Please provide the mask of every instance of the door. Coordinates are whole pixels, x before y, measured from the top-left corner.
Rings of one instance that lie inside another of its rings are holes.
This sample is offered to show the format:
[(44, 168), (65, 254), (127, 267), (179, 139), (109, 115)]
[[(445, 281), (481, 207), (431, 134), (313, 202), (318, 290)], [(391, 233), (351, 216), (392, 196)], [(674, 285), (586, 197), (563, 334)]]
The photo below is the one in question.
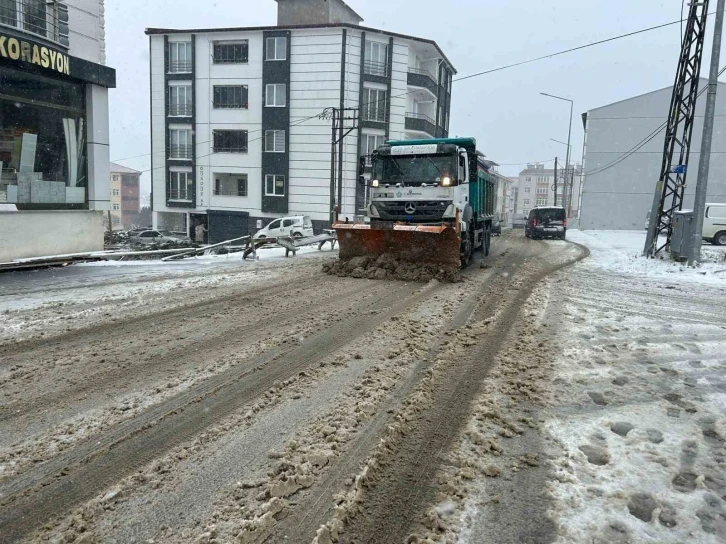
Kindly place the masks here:
[(287, 236), (291, 236), (292, 234), (293, 226), (295, 225), (296, 221), (293, 219), (285, 219), (282, 224), (281, 233), (282, 235)]
[(281, 230), (281, 226), (282, 220), (279, 219), (272, 222), (268, 225), (267, 230), (266, 236), (271, 238), (275, 238), (282, 235)]

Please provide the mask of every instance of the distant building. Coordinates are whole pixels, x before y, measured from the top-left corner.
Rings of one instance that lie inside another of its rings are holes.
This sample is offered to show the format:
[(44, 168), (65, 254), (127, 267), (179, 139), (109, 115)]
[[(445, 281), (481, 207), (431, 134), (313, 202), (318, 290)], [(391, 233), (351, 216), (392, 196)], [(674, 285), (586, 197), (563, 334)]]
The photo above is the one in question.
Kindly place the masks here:
[[(665, 131), (661, 129), (666, 123), (673, 89), (669, 87), (588, 111), (583, 115), (586, 137), (580, 228), (595, 230), (642, 230), (652, 206), (656, 184), (659, 179), (662, 166)], [(726, 84), (720, 83), (718, 87), (715, 124), (707, 198), (708, 202), (726, 202)], [(700, 156), (705, 100), (705, 94), (697, 102), (684, 202), (684, 209), (692, 208)], [(700, 88), (706, 87), (707, 79), (701, 79)], [(645, 143), (652, 134), (656, 136)]]
[(104, 21), (104, 0), (0, 0), (0, 262), (23, 258), (103, 249), (103, 214), (109, 207), (109, 140), (108, 89), (115, 87), (115, 70), (105, 66)]
[[(368, 188), (358, 182), (359, 157), (365, 157), (388, 139), (424, 139), (448, 136), (452, 80), (456, 70), (433, 40), (394, 33), (391, 24), (384, 30), (360, 26), (362, 19), (343, 0), (278, 0), (278, 22), (277, 26), (204, 29), (146, 29), (150, 40), (153, 214), (155, 227), (193, 230), (200, 222), (207, 225), (211, 242), (249, 234), (275, 218), (289, 214), (310, 216), (317, 230), (330, 224), (333, 205), (351, 219), (365, 208)], [(336, 137), (346, 136), (336, 145), (335, 178), (331, 188), (331, 122), (330, 108), (348, 108), (347, 117), (360, 117), (353, 131), (341, 130)]]
[[(548, 169), (542, 164), (529, 164), (526, 169), (520, 172), (517, 182), (517, 196), (513, 206), (513, 214), (527, 215), (531, 209), (537, 206), (555, 206), (555, 168)], [(565, 165), (561, 165), (557, 173), (557, 205), (567, 207), (569, 217), (577, 216), (579, 181), (582, 171), (581, 165), (574, 165), (569, 168), (570, 175), (565, 174)], [(574, 168), (574, 184), (572, 188), (572, 199), (570, 199), (570, 191), (573, 179), (572, 172)]]
[(112, 226), (113, 230), (123, 230), (133, 228), (139, 226), (140, 196), (140, 180), (141, 172), (111, 162), (111, 179), (110, 183), (111, 193), (111, 208)]

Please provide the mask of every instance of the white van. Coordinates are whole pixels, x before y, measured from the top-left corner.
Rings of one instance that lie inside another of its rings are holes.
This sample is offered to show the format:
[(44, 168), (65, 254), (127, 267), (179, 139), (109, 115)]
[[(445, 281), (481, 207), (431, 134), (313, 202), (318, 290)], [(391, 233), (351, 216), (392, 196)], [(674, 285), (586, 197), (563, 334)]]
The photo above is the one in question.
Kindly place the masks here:
[(703, 239), (715, 245), (726, 245), (726, 203), (714, 203), (710, 204), (706, 204), (706, 211), (703, 226)]
[(313, 224), (309, 216), (290, 216), (275, 220), (259, 231), (253, 237), (254, 240), (271, 239), (282, 237), (305, 238), (314, 236)]

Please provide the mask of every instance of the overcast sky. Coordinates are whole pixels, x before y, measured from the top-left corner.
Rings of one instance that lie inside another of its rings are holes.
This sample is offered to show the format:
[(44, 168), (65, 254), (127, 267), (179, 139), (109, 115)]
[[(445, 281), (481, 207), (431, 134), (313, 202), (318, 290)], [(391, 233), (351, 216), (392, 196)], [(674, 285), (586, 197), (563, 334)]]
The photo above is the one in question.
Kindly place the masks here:
[[(566, 142), (570, 104), (540, 96), (540, 91), (571, 98), (576, 103), (572, 138), (574, 159), (581, 160), (583, 139), (581, 113), (626, 98), (672, 85), (680, 46), (680, 24), (663, 29), (454, 84), (452, 100), (451, 135), (476, 137), (481, 150), (491, 159), (503, 165), (502, 172), (515, 176), (527, 163), (565, 156), (566, 146), (549, 141), (551, 137)], [(365, 20), (364, 25), (436, 40), (462, 76), (478, 72), (679, 19), (682, 2), (674, 0), (519, 0), (346, 0)], [(106, 3), (107, 64), (116, 69), (118, 86), (110, 94), (112, 160), (144, 155), (121, 163), (139, 170), (149, 169), (149, 126), (148, 37), (143, 33), (146, 27), (184, 28), (275, 25), (277, 3), (273, 0), (177, 0), (171, 1), (128, 0)], [(707, 77), (711, 35), (709, 31), (703, 74)], [(147, 193), (149, 177), (144, 175)]]

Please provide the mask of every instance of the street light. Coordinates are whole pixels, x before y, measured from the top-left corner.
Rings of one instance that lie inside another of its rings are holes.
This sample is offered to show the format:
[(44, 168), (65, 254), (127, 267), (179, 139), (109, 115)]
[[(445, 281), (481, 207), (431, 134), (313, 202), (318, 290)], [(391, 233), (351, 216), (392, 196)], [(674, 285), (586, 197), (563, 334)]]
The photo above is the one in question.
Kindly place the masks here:
[[(555, 207), (557, 204), (557, 174), (556, 176), (557, 170), (557, 165), (555, 165), (555, 172), (554, 189), (555, 193), (554, 197), (554, 201)], [(564, 181), (563, 192), (563, 199), (564, 201), (564, 196), (566, 192), (567, 180), (567, 176), (568, 172), (566, 171), (563, 177)], [(552, 141), (558, 143), (562, 145), (568, 146), (568, 154), (570, 150), (570, 146), (566, 143), (552, 138), (549, 139)]]
[[(564, 101), (570, 102), (571, 106), (570, 118), (569, 125), (567, 147), (568, 145), (566, 164), (566, 174), (569, 173), (569, 169), (571, 157), (571, 138), (572, 124), (574, 109), (574, 101), (570, 99), (542, 92), (541, 91), (540, 95)], [(569, 202), (568, 206), (572, 204)]]

